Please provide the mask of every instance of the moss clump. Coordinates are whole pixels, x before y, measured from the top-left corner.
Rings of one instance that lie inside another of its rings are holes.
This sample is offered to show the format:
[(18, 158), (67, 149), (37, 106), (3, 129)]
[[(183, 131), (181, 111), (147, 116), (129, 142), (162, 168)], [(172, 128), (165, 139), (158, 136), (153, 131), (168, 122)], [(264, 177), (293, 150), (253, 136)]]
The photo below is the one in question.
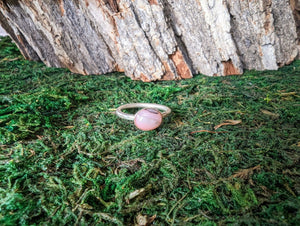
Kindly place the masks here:
[[(80, 76), (63, 69), (47, 68), (43, 64), (24, 60), (7, 37), (0, 40), (0, 225), (30, 225), (34, 224), (67, 225), (73, 224), (88, 225), (132, 225), (142, 218), (159, 225), (214, 225), (231, 224), (296, 225), (300, 218), (299, 142), (300, 106), (299, 96), (300, 60), (276, 71), (257, 72), (248, 70), (243, 76), (216, 77), (212, 78), (199, 75), (190, 80), (147, 83), (130, 80), (120, 73), (101, 76)], [(138, 131), (131, 122), (118, 119), (113, 112), (122, 104), (131, 102), (150, 102), (168, 105), (173, 111), (158, 130), (147, 132)], [(234, 125), (223, 124), (219, 129), (214, 128), (227, 120), (240, 121)]]

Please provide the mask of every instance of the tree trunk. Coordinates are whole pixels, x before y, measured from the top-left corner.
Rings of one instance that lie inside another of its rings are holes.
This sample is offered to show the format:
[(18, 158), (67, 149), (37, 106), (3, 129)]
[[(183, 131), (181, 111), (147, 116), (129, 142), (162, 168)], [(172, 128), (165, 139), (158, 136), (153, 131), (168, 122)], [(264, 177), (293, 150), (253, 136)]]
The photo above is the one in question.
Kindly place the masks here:
[(262, 0), (18, 0), (1, 0), (0, 5), (0, 21), (2, 26), (9, 34), (16, 43), (25, 57), (32, 60), (40, 60), (49, 66), (69, 68), (73, 72), (84, 74), (101, 74), (116, 71), (124, 71), (126, 75), (133, 79), (146, 81), (165, 80), (173, 80), (185, 78), (191, 78), (193, 74), (201, 73), (210, 76), (219, 76), (237, 74), (242, 74), (244, 69), (269, 70), (274, 70), (293, 61), (298, 54), (296, 25), (291, 5), (295, 8), (298, 0)]

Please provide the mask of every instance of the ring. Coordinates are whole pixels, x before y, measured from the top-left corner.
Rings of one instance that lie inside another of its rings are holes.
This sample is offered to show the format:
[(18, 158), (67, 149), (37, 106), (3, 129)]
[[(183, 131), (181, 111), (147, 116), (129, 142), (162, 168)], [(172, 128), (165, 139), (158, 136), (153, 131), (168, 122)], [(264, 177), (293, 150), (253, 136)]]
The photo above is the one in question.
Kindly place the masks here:
[[(147, 131), (153, 130), (157, 128), (161, 125), (163, 117), (164, 117), (171, 113), (171, 109), (169, 107), (162, 105), (158, 104), (146, 103), (132, 103), (130, 104), (126, 104), (121, 106), (116, 109), (116, 115), (121, 118), (128, 120), (133, 120), (136, 127), (140, 129), (140, 130)], [(130, 109), (133, 108), (143, 108), (140, 110), (135, 114), (130, 114), (122, 112), (122, 110), (126, 109)]]

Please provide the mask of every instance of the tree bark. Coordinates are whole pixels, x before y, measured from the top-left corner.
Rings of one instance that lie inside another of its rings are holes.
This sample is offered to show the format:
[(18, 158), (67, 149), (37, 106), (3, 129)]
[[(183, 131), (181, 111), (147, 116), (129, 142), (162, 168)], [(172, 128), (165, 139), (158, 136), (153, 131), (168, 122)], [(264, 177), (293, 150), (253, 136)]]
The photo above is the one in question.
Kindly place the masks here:
[[(297, 35), (297, 46), (300, 53), (300, 0), (290, 0), (291, 7), (293, 12), (293, 15), (295, 20)], [(297, 59), (300, 59), (300, 55), (298, 53)]]
[(24, 56), (28, 59), (42, 61), (49, 66), (69, 68), (72, 72), (84, 74), (102, 74), (117, 71), (123, 72), (132, 79), (145, 81), (166, 80), (173, 80), (185, 78), (191, 78), (193, 74), (201, 73), (210, 76), (220, 76), (236, 74), (242, 74), (245, 69), (268, 70), (275, 70), (284, 65), (292, 62), (298, 54), (295, 6), (298, 0), (266, 0), (18, 0), (1, 0), (0, 5), (0, 21), (2, 26), (16, 43)]

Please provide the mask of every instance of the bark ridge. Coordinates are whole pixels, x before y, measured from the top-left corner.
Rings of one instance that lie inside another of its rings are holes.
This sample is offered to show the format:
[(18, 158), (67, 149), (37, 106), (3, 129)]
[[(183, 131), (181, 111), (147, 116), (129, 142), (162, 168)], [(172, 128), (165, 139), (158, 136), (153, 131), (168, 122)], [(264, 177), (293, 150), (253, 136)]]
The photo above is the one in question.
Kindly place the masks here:
[(72, 1), (66, 0), (3, 0), (0, 4), (0, 21), (2, 26), (11, 36), (27, 59), (40, 60), (49, 66), (69, 68), (73, 72), (84, 74), (101, 74), (116, 71), (124, 71), (126, 75), (133, 79), (146, 81), (165, 80), (174, 80), (186, 78), (190, 78), (195, 74), (200, 73), (210, 76), (220, 76), (236, 74), (242, 74), (244, 69), (269, 70), (274, 70), (293, 61), (298, 53), (296, 24), (294, 18), (298, 17), (292, 9), (298, 8), (295, 0), (267, 0), (76, 0)]

